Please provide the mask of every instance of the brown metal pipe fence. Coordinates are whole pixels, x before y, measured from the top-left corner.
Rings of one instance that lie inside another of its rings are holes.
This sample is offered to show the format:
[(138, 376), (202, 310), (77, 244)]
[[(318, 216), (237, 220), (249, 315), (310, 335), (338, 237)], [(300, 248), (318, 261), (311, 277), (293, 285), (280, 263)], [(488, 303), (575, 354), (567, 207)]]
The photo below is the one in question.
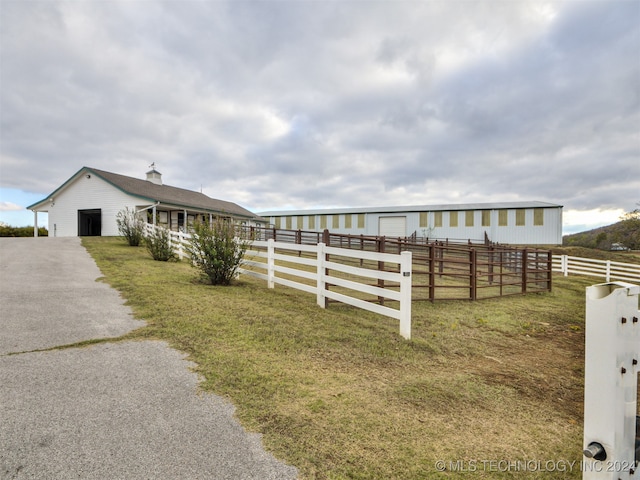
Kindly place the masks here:
[[(429, 301), (455, 299), (475, 300), (512, 295), (552, 291), (552, 253), (548, 250), (495, 244), (426, 239), (414, 236), (404, 238), (338, 234), (325, 230), (321, 232), (252, 227), (242, 227), (242, 234), (247, 238), (262, 240), (274, 239), (279, 242), (314, 245), (321, 242), (333, 247), (392, 253), (411, 251), (413, 260), (412, 299)], [(378, 262), (377, 269), (390, 270), (383, 262)], [(384, 281), (380, 280), (378, 286), (384, 287)]]

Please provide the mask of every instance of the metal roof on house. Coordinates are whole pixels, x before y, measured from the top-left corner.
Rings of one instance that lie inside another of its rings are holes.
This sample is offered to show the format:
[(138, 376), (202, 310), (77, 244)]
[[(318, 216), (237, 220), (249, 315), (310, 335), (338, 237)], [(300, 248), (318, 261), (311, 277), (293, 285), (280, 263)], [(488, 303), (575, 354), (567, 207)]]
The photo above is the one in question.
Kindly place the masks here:
[(263, 217), (280, 216), (293, 216), (335, 214), (380, 213), (391, 213), (437, 211), (484, 210), (514, 209), (535, 208), (562, 208), (562, 205), (538, 201), (521, 201), (519, 202), (503, 202), (481, 203), (453, 204), (420, 205), (402, 206), (389, 206), (350, 208), (344, 207), (321, 209), (295, 210), (270, 211), (260, 212), (259, 215)]
[(211, 198), (202, 193), (171, 186), (158, 184), (145, 180), (88, 167), (84, 167), (45, 199), (26, 208), (31, 209), (43, 203), (63, 189), (81, 174), (91, 173), (101, 178), (115, 187), (126, 193), (151, 202), (159, 202), (164, 205), (182, 208), (193, 209), (244, 217), (261, 220), (258, 215), (232, 202)]

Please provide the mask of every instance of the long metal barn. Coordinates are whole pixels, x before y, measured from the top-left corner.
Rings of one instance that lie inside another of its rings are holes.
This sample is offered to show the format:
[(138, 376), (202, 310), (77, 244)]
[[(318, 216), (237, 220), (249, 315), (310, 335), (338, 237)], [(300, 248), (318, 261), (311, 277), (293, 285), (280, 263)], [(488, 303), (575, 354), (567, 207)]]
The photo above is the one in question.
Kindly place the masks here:
[(272, 226), (276, 228), (322, 232), (327, 229), (334, 233), (371, 236), (402, 237), (412, 236), (459, 241), (488, 242), (519, 245), (560, 245), (562, 241), (562, 205), (536, 201), (522, 202), (509, 202), (378, 207), (274, 211), (260, 212), (260, 216), (266, 218)]

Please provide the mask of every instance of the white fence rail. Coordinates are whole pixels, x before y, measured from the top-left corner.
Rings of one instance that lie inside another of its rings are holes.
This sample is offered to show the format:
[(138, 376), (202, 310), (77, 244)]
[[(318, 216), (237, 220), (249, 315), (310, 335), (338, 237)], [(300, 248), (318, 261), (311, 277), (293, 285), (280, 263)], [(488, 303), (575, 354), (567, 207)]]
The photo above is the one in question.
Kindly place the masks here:
[[(407, 339), (411, 338), (411, 273), (412, 269), (411, 252), (403, 252), (398, 255), (328, 247), (322, 243), (315, 245), (303, 245), (269, 241), (254, 241), (251, 248), (245, 256), (244, 265), (259, 271), (240, 268), (240, 273), (253, 276), (267, 281), (269, 289), (274, 287), (276, 283), (314, 294), (320, 307), (325, 308), (326, 299), (331, 299), (396, 319), (400, 321), (400, 335)], [(400, 272), (379, 271), (375, 269), (355, 266), (326, 259), (328, 255), (358, 260), (390, 263), (400, 265)], [(399, 301), (399, 309), (374, 303), (342, 293), (328, 289), (328, 285), (338, 286), (351, 291)], [(356, 277), (394, 282), (398, 284), (398, 290), (362, 283), (354, 279)], [(347, 278), (335, 276), (332, 272), (339, 272), (353, 277)], [(308, 256), (295, 255), (302, 252)], [(252, 258), (263, 258), (265, 260), (253, 260)], [(303, 284), (302, 279), (311, 281)]]
[(615, 281), (640, 282), (640, 265), (617, 262), (576, 257), (565, 255), (553, 255), (552, 262), (552, 267), (553, 271), (563, 273), (565, 277), (570, 274), (587, 275), (595, 277), (604, 278), (606, 282)]
[[(252, 241), (243, 261), (243, 266), (253, 268), (240, 268), (239, 273), (256, 277), (268, 281), (268, 288), (273, 288), (276, 283), (317, 295), (317, 304), (325, 308), (327, 298), (400, 320), (400, 335), (407, 339), (411, 338), (411, 283), (412, 261), (411, 252), (403, 252), (398, 255), (329, 247), (322, 243), (315, 245), (306, 245), (275, 242), (271, 239), (267, 241)], [(331, 255), (363, 261), (383, 262), (400, 265), (400, 272), (392, 272), (353, 266), (325, 259)], [(399, 302), (399, 309), (373, 303), (328, 289), (328, 285), (338, 286), (351, 291), (367, 294)], [(169, 231), (171, 246), (180, 259), (187, 256), (186, 247), (192, 237), (188, 233)], [(337, 272), (358, 277), (397, 283), (398, 289), (384, 288), (359, 282), (354, 279), (339, 278), (330, 272)], [(158, 227), (147, 224), (145, 234), (152, 235)], [(276, 253), (276, 249), (295, 254)], [(303, 252), (312, 256), (295, 256)], [(304, 283), (291, 277), (309, 281)], [(285, 263), (291, 266), (281, 265)]]
[(170, 236), (170, 243), (172, 248), (174, 252), (179, 258), (181, 261), (186, 255), (187, 257), (186, 248), (191, 238), (190, 234), (177, 231), (173, 231), (162, 228), (164, 227), (159, 227), (147, 223), (145, 226), (145, 236), (152, 235), (159, 229), (162, 229), (169, 232)]

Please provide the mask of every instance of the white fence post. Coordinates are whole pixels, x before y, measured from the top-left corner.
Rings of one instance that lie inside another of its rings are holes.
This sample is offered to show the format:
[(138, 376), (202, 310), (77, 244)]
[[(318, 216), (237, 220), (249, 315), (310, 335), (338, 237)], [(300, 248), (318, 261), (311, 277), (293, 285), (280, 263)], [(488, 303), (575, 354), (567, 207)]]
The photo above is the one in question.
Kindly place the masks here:
[(275, 285), (274, 281), (275, 273), (275, 260), (274, 255), (275, 253), (274, 240), (270, 238), (267, 242), (267, 266), (268, 284), (268, 288), (273, 289)]
[(178, 234), (178, 255), (180, 259), (181, 260), (182, 260), (184, 256), (183, 247), (184, 238), (183, 233), (179, 231)]
[[(253, 241), (253, 248), (267, 248), (266, 254), (263, 250), (252, 252), (266, 261), (247, 260), (246, 265), (251, 266), (252, 270), (241, 268), (238, 272), (268, 281), (268, 288), (274, 288), (276, 283), (316, 295), (317, 304), (322, 308), (326, 308), (327, 298), (399, 320), (400, 324), (400, 335), (407, 339), (411, 339), (412, 253), (403, 251), (402, 255), (334, 248), (321, 243), (314, 245), (291, 245), (269, 239), (266, 241)], [(339, 260), (343, 257), (359, 259), (375, 262), (384, 261), (400, 265), (400, 273), (391, 271), (381, 271), (371, 268), (354, 266), (352, 261)], [(357, 296), (353, 296), (348, 292), (359, 292), (377, 298), (383, 297), (400, 303), (399, 309), (377, 304)], [(357, 280), (358, 277), (389, 280), (400, 287), (383, 289), (367, 280)], [(286, 251), (303, 252), (313, 255), (287, 255)], [(335, 289), (327, 290), (327, 284), (336, 285)], [(332, 258), (326, 259), (329, 254)], [(298, 268), (295, 264), (303, 266)], [(258, 272), (253, 269), (263, 270)]]
[(611, 272), (611, 262), (612, 261), (608, 260), (606, 262), (606, 271), (605, 275), (606, 279), (606, 282), (610, 282)]
[(562, 255), (562, 271), (564, 274), (564, 276), (568, 276), (568, 255)]
[(320, 307), (325, 308), (326, 304), (325, 289), (326, 282), (325, 277), (325, 243), (318, 243), (317, 246), (317, 303)]
[(412, 266), (412, 253), (408, 251), (401, 252), (401, 266), (400, 270), (402, 276), (400, 282), (400, 293), (401, 297), (400, 302), (400, 335), (409, 340), (411, 337), (411, 312)]
[(588, 287), (586, 291), (586, 322), (584, 428), (584, 454), (586, 458), (582, 465), (583, 480), (617, 479), (640, 480), (640, 469), (636, 464), (636, 425), (640, 344), (640, 327), (638, 305), (639, 286), (621, 282), (613, 282)]

